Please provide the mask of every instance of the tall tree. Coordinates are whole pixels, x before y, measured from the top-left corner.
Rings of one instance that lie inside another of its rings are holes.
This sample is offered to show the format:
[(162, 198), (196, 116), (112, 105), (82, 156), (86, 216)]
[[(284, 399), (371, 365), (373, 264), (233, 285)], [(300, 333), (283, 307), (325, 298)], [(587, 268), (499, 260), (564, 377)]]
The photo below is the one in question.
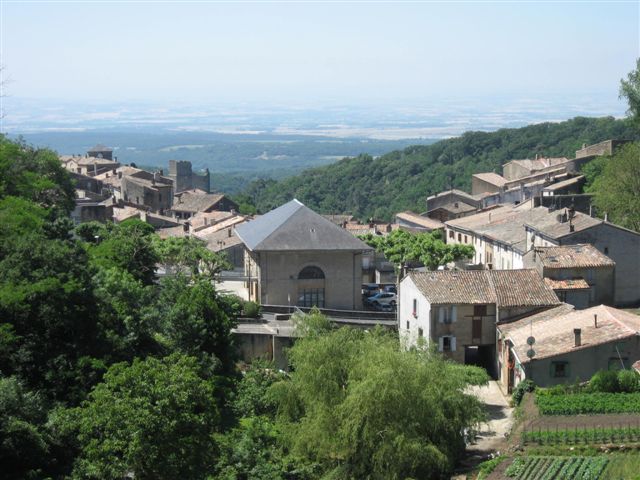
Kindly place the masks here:
[(143, 361), (136, 358), (132, 364), (122, 363), (113, 365), (105, 375), (104, 381), (92, 391), (87, 402), (67, 415), (65, 421), (77, 429), (81, 452), (74, 469), (74, 477), (119, 480), (131, 475), (141, 480), (203, 479), (211, 472), (216, 460), (216, 448), (212, 436), (218, 430), (220, 419), (215, 400), (213, 383), (209, 381), (195, 358), (175, 354), (160, 360), (151, 357)]
[(607, 162), (601, 175), (595, 179), (590, 189), (595, 195), (594, 203), (600, 215), (607, 214), (612, 222), (640, 232), (640, 143), (631, 143), (620, 148)]
[(475, 368), (454, 364), (427, 350), (401, 350), (396, 337), (380, 330), (366, 332), (358, 329), (343, 328), (300, 338), (289, 352), (293, 368), (290, 378), (272, 386), (279, 405), (278, 421), (286, 444), (305, 463), (315, 463), (320, 466), (322, 478), (400, 480), (408, 478), (442, 478), (451, 471), (456, 460), (464, 452), (466, 431), (470, 431), (483, 417), (483, 407), (476, 398), (465, 392), (471, 378), (478, 383), (487, 382), (486, 374)]
[(629, 107), (627, 112), (637, 127), (640, 127), (640, 57), (636, 61), (636, 68), (629, 73), (626, 80), (622, 79), (620, 87), (620, 98), (624, 98), (627, 100)]

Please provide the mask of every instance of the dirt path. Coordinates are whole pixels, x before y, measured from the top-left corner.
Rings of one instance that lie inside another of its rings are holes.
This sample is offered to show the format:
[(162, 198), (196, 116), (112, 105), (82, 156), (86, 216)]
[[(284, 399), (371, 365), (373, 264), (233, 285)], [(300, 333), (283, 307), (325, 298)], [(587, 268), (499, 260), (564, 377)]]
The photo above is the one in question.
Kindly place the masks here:
[(487, 387), (475, 387), (472, 392), (486, 405), (488, 416), (488, 421), (481, 426), (480, 433), (478, 437), (473, 444), (469, 445), (467, 449), (471, 455), (486, 455), (504, 450), (507, 444), (506, 434), (509, 432), (513, 424), (513, 409), (509, 405), (508, 399), (504, 396), (496, 381), (491, 381)]

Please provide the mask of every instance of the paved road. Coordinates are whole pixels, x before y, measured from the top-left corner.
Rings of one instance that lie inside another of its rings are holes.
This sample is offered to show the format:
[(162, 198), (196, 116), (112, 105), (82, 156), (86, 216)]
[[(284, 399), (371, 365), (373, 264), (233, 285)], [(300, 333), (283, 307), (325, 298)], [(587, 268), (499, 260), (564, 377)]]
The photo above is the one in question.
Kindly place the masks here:
[(480, 433), (474, 444), (468, 446), (468, 451), (486, 454), (504, 450), (506, 443), (506, 439), (505, 434), (509, 432), (513, 423), (513, 409), (509, 405), (508, 400), (502, 393), (496, 381), (490, 381), (487, 387), (475, 387), (471, 390), (485, 403), (488, 415), (488, 422), (481, 426)]

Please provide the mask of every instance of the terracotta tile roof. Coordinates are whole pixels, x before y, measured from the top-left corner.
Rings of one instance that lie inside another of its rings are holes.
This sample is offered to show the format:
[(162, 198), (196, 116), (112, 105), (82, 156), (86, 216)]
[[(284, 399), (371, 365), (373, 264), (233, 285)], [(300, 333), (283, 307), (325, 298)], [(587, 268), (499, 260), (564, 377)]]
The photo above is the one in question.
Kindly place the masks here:
[(494, 303), (499, 307), (530, 306), (543, 306), (556, 305), (560, 302), (552, 289), (547, 286), (535, 270), (494, 270), (411, 272), (410, 277), (424, 296), (433, 304), (489, 304)]
[(444, 227), (443, 223), (435, 219), (420, 215), (416, 213), (409, 211), (398, 213), (396, 215), (396, 219), (411, 224), (431, 230), (439, 229)]
[(560, 190), (569, 186), (577, 184), (583, 182), (586, 177), (582, 175), (568, 179), (544, 187), (543, 191), (553, 191)]
[(586, 281), (582, 278), (559, 280), (548, 278), (543, 279), (547, 285), (554, 290), (574, 290), (589, 289), (590, 287)]
[(534, 255), (538, 256), (543, 266), (550, 269), (575, 268), (607, 267), (616, 265), (614, 261), (600, 252), (594, 246), (587, 244), (578, 244), (573, 245), (546, 247), (534, 247)]
[[(533, 336), (537, 340), (532, 348), (536, 351), (535, 359), (547, 358), (578, 350), (589, 348), (598, 345), (640, 335), (640, 316), (625, 311), (602, 305), (582, 310), (574, 310), (571, 306), (564, 304), (556, 308), (518, 320), (512, 323), (498, 325), (499, 331), (512, 341), (516, 354), (522, 364), (529, 361), (526, 353), (529, 348), (526, 341), (529, 336)], [(574, 329), (578, 327), (581, 331), (581, 345), (576, 348)], [(596, 328), (594, 315), (597, 315), (597, 328)]]
[(497, 173), (489, 172), (486, 173), (481, 173), (473, 174), (472, 176), (490, 184), (500, 187), (504, 186), (509, 181)]
[(222, 194), (213, 194), (207, 193), (201, 190), (194, 190), (190, 191), (185, 191), (181, 192), (175, 196), (172, 208), (173, 211), (196, 212), (202, 212), (212, 208), (226, 196)]
[[(531, 229), (542, 233), (548, 237), (554, 239), (560, 238), (572, 233), (581, 231), (603, 223), (603, 221), (577, 211), (571, 223), (575, 231), (571, 232), (569, 221), (561, 221), (557, 218), (565, 214), (565, 210), (557, 210), (525, 223), (525, 226)], [(542, 209), (546, 210), (546, 207), (538, 207), (534, 210)]]
[(512, 160), (504, 164), (503, 167), (510, 164), (516, 164), (528, 170), (538, 170), (549, 167), (568, 162), (569, 160), (565, 157), (553, 157), (551, 158), (526, 159)]

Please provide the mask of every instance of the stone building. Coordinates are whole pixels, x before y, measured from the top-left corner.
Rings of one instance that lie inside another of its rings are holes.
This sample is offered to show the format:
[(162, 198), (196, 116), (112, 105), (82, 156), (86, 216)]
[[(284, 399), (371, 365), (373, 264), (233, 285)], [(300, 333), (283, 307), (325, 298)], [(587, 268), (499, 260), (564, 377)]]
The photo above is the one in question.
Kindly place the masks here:
[(401, 340), (407, 348), (424, 342), (428, 345), (432, 343), (449, 358), (461, 363), (479, 365), (494, 373), (496, 334), (496, 323), (515, 320), (526, 314), (538, 312), (559, 304), (556, 295), (544, 282), (535, 270), (500, 270), (496, 271), (479, 270), (475, 271), (452, 271), (410, 272), (401, 282), (399, 288), (399, 331)]
[[(562, 304), (554, 308), (510, 323), (498, 325), (497, 356), (496, 361), (500, 380), (510, 393), (525, 378), (534, 381), (536, 385), (544, 387), (587, 380), (600, 370), (613, 370), (631, 367), (640, 357), (640, 316), (602, 305), (583, 310), (575, 310), (570, 305)], [(533, 337), (535, 341), (531, 347), (527, 342), (528, 337)], [(532, 348), (534, 356), (530, 357), (526, 354)]]
[(171, 208), (173, 201), (173, 186), (172, 181), (162, 176), (158, 173), (152, 173), (144, 171), (140, 171), (130, 175), (121, 177), (121, 194), (124, 202), (139, 206), (143, 206), (152, 211), (163, 213)]
[(568, 303), (579, 309), (602, 304), (612, 305), (614, 301), (614, 278), (615, 262), (592, 246), (587, 244), (572, 245), (549, 247), (535, 247), (525, 254), (524, 261), (525, 267), (536, 269), (558, 296), (561, 301)]
[(174, 191), (177, 193), (187, 190), (198, 189), (208, 193), (210, 192), (210, 173), (208, 168), (201, 174), (194, 173), (192, 170), (192, 164), (188, 161), (169, 160), (169, 173), (168, 177), (172, 179), (174, 183)]
[(174, 198), (172, 210), (177, 218), (186, 219), (190, 218), (197, 213), (202, 212), (206, 213), (214, 211), (235, 211), (239, 208), (237, 204), (223, 194), (213, 194), (197, 189), (185, 191), (177, 193)]
[(93, 157), (109, 160), (113, 160), (113, 149), (102, 144), (98, 144), (87, 151), (88, 156)]
[(249, 292), (249, 298), (262, 304), (309, 307), (314, 306), (333, 309), (358, 310), (362, 308), (361, 286), (362, 274), (362, 253), (372, 249), (345, 230), (311, 210), (297, 200), (293, 200), (252, 221), (237, 226), (235, 232), (245, 246), (245, 275)]

